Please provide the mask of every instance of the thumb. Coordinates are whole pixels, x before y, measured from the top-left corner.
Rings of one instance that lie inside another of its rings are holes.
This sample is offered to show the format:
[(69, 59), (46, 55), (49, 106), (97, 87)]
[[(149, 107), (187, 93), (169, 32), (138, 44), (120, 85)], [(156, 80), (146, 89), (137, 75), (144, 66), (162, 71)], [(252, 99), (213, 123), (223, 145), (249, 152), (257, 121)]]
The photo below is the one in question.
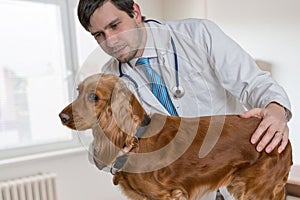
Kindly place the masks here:
[(261, 119), (262, 117), (263, 119), (263, 109), (259, 108), (256, 108), (252, 109), (241, 114), (240, 115), (241, 118), (245, 118), (256, 117)]

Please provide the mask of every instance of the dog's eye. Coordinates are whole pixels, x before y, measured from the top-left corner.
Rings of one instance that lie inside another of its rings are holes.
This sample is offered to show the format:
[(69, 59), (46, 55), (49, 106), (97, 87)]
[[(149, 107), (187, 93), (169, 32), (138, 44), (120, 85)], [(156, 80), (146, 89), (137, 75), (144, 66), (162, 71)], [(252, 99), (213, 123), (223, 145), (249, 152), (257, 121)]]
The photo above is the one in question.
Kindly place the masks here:
[(90, 93), (88, 97), (88, 100), (91, 102), (96, 102), (100, 99), (99, 98), (95, 93)]

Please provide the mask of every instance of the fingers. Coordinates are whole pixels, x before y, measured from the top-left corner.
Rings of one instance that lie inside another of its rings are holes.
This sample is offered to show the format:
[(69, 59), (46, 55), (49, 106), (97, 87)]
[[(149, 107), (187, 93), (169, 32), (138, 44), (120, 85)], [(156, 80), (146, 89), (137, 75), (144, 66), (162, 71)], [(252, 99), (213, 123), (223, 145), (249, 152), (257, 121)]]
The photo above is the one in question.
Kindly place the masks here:
[[(251, 138), (251, 142), (252, 144), (256, 144), (260, 138), (261, 138), (263, 134), (268, 128), (270, 124), (268, 124), (263, 120), (259, 125), (258, 127), (253, 134)], [(271, 132), (270, 134), (268, 134), (266, 132), (264, 139), (263, 137), (261, 141), (257, 146), (257, 150), (260, 152), (265, 145), (265, 144), (272, 136)]]
[(260, 118), (260, 120), (263, 116), (263, 109), (259, 108), (255, 108), (253, 109), (252, 109), (240, 115), (240, 117), (244, 118), (255, 117)]
[[(274, 136), (271, 140), (271, 141), (266, 148), (266, 152), (269, 153), (275, 149), (277, 147), (278, 147), (278, 151), (280, 153), (284, 150), (288, 142), (288, 133), (289, 135), (288, 131), (276, 131)], [(278, 146), (280, 144), (279, 148)]]
[(289, 129), (286, 125), (286, 129), (283, 135), (283, 137), (280, 145), (278, 149), (278, 152), (281, 153), (286, 147), (288, 143), (289, 139)]
[(268, 153), (272, 151), (273, 149), (273, 147), (275, 147), (282, 141), (284, 134), (285, 133), (281, 131), (277, 131), (276, 133), (275, 131), (275, 134), (269, 145), (266, 147), (266, 152)]
[[(274, 124), (265, 120), (263, 120), (252, 136), (251, 139), (251, 143), (255, 144), (259, 141), (256, 148), (260, 153), (264, 148), (267, 153), (269, 153), (273, 151), (279, 144), (278, 151), (280, 154), (285, 148), (288, 143), (289, 134), (289, 130), (286, 124), (287, 123), (276, 123)], [(283, 127), (284, 128), (279, 128), (279, 127)]]
[(262, 119), (259, 125), (253, 134), (251, 138), (251, 143), (254, 144), (258, 143), (256, 147), (257, 151), (261, 152), (264, 148), (267, 153), (269, 153), (278, 147), (278, 152), (280, 153), (284, 150), (288, 143), (289, 134), (289, 130), (287, 126), (287, 123), (285, 119), (285, 111), (283, 107), (275, 103), (270, 103), (265, 109), (257, 108), (252, 109), (240, 115), (240, 117), (244, 118), (255, 117)]

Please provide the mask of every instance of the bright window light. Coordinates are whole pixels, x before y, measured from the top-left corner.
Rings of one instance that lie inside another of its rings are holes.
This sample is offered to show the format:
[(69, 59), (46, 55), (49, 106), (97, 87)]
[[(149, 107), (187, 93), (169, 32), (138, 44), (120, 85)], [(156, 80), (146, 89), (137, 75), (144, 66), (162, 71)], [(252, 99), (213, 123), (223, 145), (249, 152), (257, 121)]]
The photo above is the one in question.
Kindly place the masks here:
[(0, 62), (0, 151), (10, 149), (72, 140), (72, 134), (64, 129), (59, 122), (58, 114), (62, 108), (62, 105), (67, 105), (69, 90), (68, 92), (66, 57), (64, 41), (63, 36), (61, 10), (59, 5), (38, 2), (22, 1), (0, 0), (0, 31), (1, 35), (0, 40), (0, 53), (1, 57)]

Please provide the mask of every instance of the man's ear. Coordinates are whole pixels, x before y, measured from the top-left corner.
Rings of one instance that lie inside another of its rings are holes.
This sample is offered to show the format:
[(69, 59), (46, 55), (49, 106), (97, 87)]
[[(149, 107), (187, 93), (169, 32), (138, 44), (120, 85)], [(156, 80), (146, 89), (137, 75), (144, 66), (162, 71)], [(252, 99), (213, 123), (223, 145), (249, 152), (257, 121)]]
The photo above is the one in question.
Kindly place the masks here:
[(135, 9), (133, 11), (134, 17), (138, 23), (142, 23), (142, 16), (140, 8), (138, 4), (134, 3), (133, 8)]

